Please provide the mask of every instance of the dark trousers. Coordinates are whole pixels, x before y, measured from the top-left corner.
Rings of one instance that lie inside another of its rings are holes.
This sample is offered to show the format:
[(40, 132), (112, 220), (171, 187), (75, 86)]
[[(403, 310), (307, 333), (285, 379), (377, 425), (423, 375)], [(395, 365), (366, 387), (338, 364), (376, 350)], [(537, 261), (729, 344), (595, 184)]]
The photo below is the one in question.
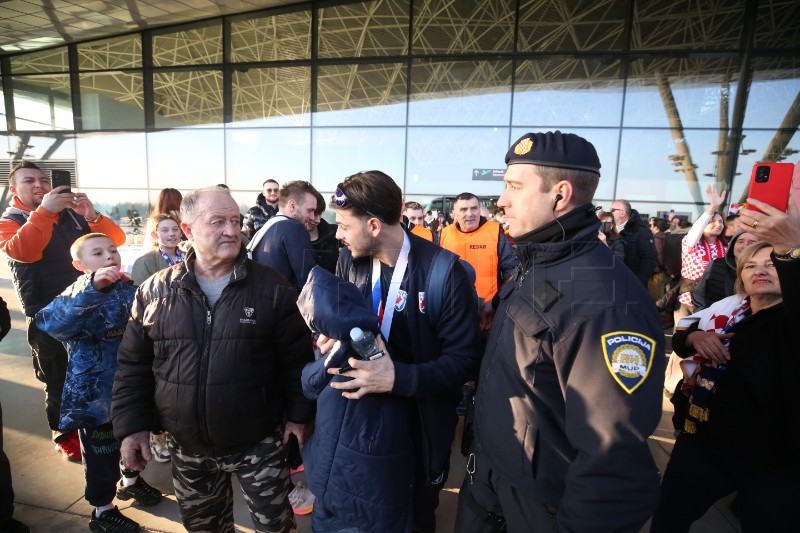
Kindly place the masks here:
[(3, 441), (2, 404), (0, 404), (0, 523), (12, 517), (14, 509), (14, 494), (12, 484), (10, 465), (8, 458), (4, 452)]
[(85, 478), (85, 498), (92, 506), (101, 507), (112, 502), (116, 493), (117, 483), (121, 477), (120, 468), (120, 444), (114, 436), (112, 426), (110, 422), (100, 426), (80, 429), (79, 434)]
[(37, 328), (34, 318), (26, 317), (27, 325), (27, 338), (32, 352), (34, 369), (36, 378), (44, 384), (45, 396), (45, 406), (48, 424), (53, 433), (54, 440), (60, 440), (62, 436), (68, 433), (59, 431), (59, 421), (61, 402), (65, 380), (68, 357), (63, 344)]
[[(672, 533), (688, 532), (692, 523), (701, 518), (716, 501), (738, 490), (741, 527), (743, 532), (754, 531), (785, 532), (796, 531), (800, 520), (800, 478), (790, 475), (785, 471), (759, 465), (754, 465), (736, 458), (725, 458), (717, 451), (712, 452), (696, 435), (682, 434), (677, 440), (662, 481), (660, 502), (651, 522), (651, 533), (665, 532)], [(765, 449), (761, 453), (771, 453)]]
[(465, 478), (460, 491), (454, 531), (461, 533), (497, 533), (501, 531), (511, 533), (543, 533), (556, 531), (556, 515), (558, 510), (556, 506), (543, 503), (513, 486), (494, 472), (490, 464), (477, 458), (475, 472), (471, 479), (469, 473)]

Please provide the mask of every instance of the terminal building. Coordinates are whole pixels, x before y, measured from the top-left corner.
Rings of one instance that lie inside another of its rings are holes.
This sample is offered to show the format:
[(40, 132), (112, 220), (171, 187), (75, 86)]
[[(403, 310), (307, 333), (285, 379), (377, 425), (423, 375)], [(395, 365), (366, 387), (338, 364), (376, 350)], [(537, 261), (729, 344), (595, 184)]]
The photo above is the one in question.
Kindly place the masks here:
[(330, 193), (348, 174), (378, 168), (393, 176), (408, 198), (426, 204), (435, 198), (467, 191), (484, 196), (500, 195), (505, 151), (523, 132), (557, 130), (583, 135), (597, 147), (603, 168), (595, 202), (608, 208), (615, 197), (627, 198), (642, 213), (654, 214), (671, 209), (695, 217), (707, 183), (718, 182), (736, 202), (744, 195), (753, 163), (760, 161), (798, 161), (800, 108), (800, 4), (794, 0), (370, 0), (366, 1), (206, 0), (11, 0), (0, 3), (0, 141), (6, 154), (0, 161), (0, 189), (7, 184), (7, 167), (24, 158), (72, 171), (76, 186), (89, 195), (100, 211), (115, 218), (147, 213), (161, 188), (191, 189), (225, 183), (244, 209), (253, 204), (265, 178), (310, 180), (322, 193)]

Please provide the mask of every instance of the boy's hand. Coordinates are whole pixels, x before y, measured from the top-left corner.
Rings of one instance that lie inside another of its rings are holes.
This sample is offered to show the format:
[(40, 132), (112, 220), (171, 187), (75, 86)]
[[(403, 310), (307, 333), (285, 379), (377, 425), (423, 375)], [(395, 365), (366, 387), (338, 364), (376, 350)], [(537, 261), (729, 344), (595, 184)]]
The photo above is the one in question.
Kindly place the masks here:
[(114, 266), (102, 267), (95, 271), (92, 280), (92, 284), (95, 289), (99, 291), (109, 286), (119, 280), (122, 276), (118, 267)]

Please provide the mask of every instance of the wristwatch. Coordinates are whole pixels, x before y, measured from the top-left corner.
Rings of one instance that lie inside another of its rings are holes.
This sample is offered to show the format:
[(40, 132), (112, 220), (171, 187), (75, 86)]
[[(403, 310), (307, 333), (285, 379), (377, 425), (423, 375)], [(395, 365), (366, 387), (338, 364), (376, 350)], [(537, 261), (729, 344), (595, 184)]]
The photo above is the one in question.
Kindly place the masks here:
[(773, 251), (774, 257), (781, 260), (795, 260), (800, 259), (800, 246), (795, 246), (791, 248), (784, 254), (778, 254)]

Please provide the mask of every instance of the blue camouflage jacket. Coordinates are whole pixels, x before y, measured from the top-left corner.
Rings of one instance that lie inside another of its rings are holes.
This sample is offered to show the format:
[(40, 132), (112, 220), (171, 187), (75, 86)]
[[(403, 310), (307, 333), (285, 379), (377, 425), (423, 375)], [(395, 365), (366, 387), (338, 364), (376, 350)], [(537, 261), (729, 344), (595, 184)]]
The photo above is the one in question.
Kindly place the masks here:
[(111, 420), (111, 403), (112, 387), (117, 367), (117, 350), (126, 327), (131, 303), (136, 289), (130, 280), (119, 281), (100, 291), (92, 286), (92, 274), (85, 274), (36, 314), (37, 327), (63, 343), (69, 355), (59, 423), (60, 430), (69, 430), (98, 426)]

